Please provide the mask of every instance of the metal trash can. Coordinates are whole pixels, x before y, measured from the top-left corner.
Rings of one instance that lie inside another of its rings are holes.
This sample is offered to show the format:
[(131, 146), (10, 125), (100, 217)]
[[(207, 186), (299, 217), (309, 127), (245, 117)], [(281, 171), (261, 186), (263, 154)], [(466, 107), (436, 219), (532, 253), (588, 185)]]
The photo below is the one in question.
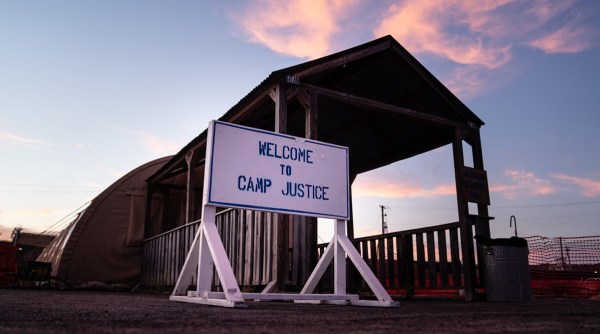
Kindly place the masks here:
[(527, 240), (516, 237), (501, 239), (488, 239), (482, 240), (478, 237), (478, 241), (483, 244), (485, 262), (484, 267), (484, 276), (486, 299), (489, 301), (518, 301), (531, 299), (531, 281), (530, 270), (528, 262), (528, 249)]

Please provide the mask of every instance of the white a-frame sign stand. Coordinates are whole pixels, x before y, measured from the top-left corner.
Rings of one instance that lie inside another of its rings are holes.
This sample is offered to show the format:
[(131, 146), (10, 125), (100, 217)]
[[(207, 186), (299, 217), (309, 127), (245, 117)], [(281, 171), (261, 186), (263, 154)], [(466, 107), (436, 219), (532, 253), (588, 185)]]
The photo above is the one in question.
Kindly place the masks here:
[[(246, 307), (245, 299), (272, 300), (292, 300), (299, 303), (323, 303), (386, 307), (397, 306), (345, 234), (345, 223), (349, 214), (348, 148), (212, 120), (208, 128), (202, 213), (202, 221), (169, 300), (227, 307)], [(335, 219), (334, 236), (300, 293), (241, 293), (215, 223), (216, 207), (232, 207)], [(361, 300), (358, 295), (346, 294), (346, 256), (353, 263), (378, 300)], [(334, 294), (315, 294), (314, 290), (331, 261), (334, 267)], [(213, 265), (217, 273), (223, 291), (212, 291)], [(188, 292), (195, 274), (196, 289)]]

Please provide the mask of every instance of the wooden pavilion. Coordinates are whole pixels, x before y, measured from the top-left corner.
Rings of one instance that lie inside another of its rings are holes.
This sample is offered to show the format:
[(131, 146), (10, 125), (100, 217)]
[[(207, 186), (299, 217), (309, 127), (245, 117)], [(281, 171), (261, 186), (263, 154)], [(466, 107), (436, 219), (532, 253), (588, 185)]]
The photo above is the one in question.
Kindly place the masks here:
[[(459, 221), (453, 227), (460, 237), (451, 242), (451, 248), (460, 247), (460, 264), (454, 263), (462, 275), (461, 283), (453, 286), (464, 288), (467, 301), (476, 298), (475, 291), (481, 283), (476, 265), (477, 245), (472, 241), (474, 233), (489, 237), (489, 196), (479, 132), (484, 123), (395, 40), (387, 36), (356, 47), (308, 62), (273, 72), (219, 119), (224, 121), (350, 147), (350, 181), (359, 174), (448, 145), (452, 145)], [(239, 284), (261, 286), (269, 284), (280, 290), (301, 286), (306, 280), (317, 260), (317, 222), (315, 218), (266, 213), (235, 209), (223, 209), (219, 220), (221, 235)], [(184, 147), (148, 180), (143, 283), (173, 285), (199, 223), (207, 134), (205, 130)], [(429, 257), (430, 268), (436, 268), (436, 261), (446, 263), (446, 232), (428, 241), (428, 254), (433, 240), (444, 241)], [(394, 241), (387, 245), (410, 257), (405, 268), (412, 268), (413, 242), (418, 237), (407, 242)], [(470, 144), (473, 166), (465, 166), (463, 143)], [(349, 220), (347, 228), (349, 237), (353, 239), (353, 221)], [(373, 250), (362, 250), (364, 258), (374, 257)], [(442, 252), (443, 256), (431, 263), (432, 254)], [(468, 203), (475, 203), (476, 211), (470, 212)]]

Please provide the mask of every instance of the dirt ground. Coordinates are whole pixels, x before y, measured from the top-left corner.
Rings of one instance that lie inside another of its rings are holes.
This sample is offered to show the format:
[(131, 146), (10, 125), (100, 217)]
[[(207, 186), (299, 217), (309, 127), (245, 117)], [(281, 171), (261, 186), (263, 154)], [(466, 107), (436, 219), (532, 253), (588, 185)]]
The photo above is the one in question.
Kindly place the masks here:
[(143, 333), (311, 333), (329, 332), (350, 333), (406, 332), (411, 333), (447, 333), (451, 332), (472, 333), (600, 333), (600, 300), (587, 300), (547, 299), (508, 303), (488, 302), (468, 302), (452, 300), (400, 300), (399, 308), (379, 308), (348, 306), (316, 305), (295, 304), (290, 302), (248, 302), (249, 307), (245, 309), (230, 309), (169, 301), (167, 294), (123, 293), (79, 291), (22, 290), (0, 289), (0, 333), (106, 333), (110, 332)]

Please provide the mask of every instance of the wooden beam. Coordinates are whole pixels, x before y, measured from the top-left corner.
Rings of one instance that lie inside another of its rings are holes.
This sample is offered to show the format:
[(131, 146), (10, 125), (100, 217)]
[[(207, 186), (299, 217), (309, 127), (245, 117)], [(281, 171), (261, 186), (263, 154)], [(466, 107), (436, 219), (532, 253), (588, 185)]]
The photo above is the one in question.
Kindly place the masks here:
[(381, 43), (365, 49), (359, 50), (355, 52), (349, 53), (345, 55), (336, 57), (315, 66), (312, 66), (304, 70), (294, 73), (294, 77), (295, 76), (301, 79), (311, 75), (315, 73), (319, 73), (324, 71), (330, 69), (340, 66), (344, 66), (345, 64), (364, 57), (389, 49), (391, 45), (391, 41), (386, 41)]
[(154, 184), (187, 171), (187, 166), (186, 157), (189, 153), (202, 147), (206, 145), (206, 131), (197, 137), (190, 143), (179, 152), (160, 169), (146, 181), (150, 184)]
[[(420, 154), (443, 146), (452, 142), (450, 140), (446, 140), (443, 138), (438, 141), (430, 143), (430, 145), (424, 146), (420, 149), (410, 150), (412, 151), (406, 150), (403, 155), (397, 154), (393, 154), (393, 152), (387, 154), (384, 159), (379, 160), (373, 163), (367, 163), (357, 164), (351, 165), (351, 173), (362, 173), (405, 159), (415, 156)], [(324, 141), (328, 141), (325, 138)]]
[(458, 128), (467, 128), (469, 125), (441, 117), (417, 111), (410, 109), (389, 104), (337, 91), (304, 83), (300, 83), (299, 85), (304, 88), (314, 90), (318, 95), (322, 95), (348, 104), (358, 106), (370, 110), (375, 110), (377, 111), (420, 120), (440, 125)]

